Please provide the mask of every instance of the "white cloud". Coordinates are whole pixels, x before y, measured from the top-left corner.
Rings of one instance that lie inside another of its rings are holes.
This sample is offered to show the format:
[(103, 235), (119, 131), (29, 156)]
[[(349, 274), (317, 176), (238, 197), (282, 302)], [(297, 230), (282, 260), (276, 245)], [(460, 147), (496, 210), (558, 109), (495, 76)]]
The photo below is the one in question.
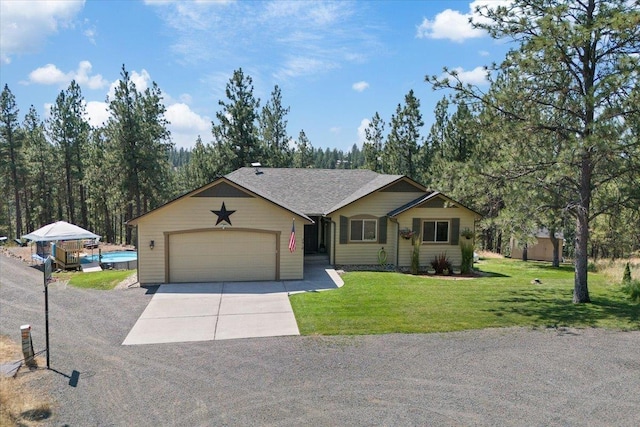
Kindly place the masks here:
[(332, 2), (313, 1), (309, 2), (272, 1), (256, 2), (218, 1), (196, 2), (147, 0), (146, 4), (158, 14), (175, 38), (170, 49), (185, 63), (242, 64), (244, 69), (255, 64), (271, 64), (268, 73), (277, 80), (288, 80), (322, 74), (340, 67), (344, 64), (361, 62), (374, 53), (379, 45), (376, 33), (371, 26), (362, 24), (362, 15), (356, 4), (348, 1)]
[(88, 101), (86, 105), (87, 118), (90, 125), (94, 127), (100, 127), (109, 120), (110, 114), (107, 103), (98, 101)]
[(27, 84), (58, 85), (65, 88), (73, 79), (83, 88), (87, 87), (92, 90), (104, 88), (108, 85), (108, 81), (103, 78), (100, 74), (91, 75), (92, 67), (90, 61), (81, 61), (78, 66), (77, 70), (65, 73), (53, 64), (48, 64), (43, 67), (38, 68), (30, 73)]
[(42, 48), (47, 37), (55, 33), (61, 28), (70, 26), (73, 19), (84, 7), (85, 0), (51, 1), (34, 1), (23, 0), (19, 1), (0, 1), (0, 52), (1, 62), (10, 63), (10, 56), (17, 54), (32, 53), (38, 51)]
[(360, 124), (357, 129), (358, 141), (361, 145), (366, 139), (366, 130), (369, 126), (371, 122), (370, 121), (370, 120), (366, 118), (361, 120)]
[(288, 60), (281, 69), (274, 74), (274, 77), (280, 80), (283, 80), (287, 78), (295, 78), (304, 75), (313, 74), (330, 70), (338, 67), (337, 63), (330, 61), (324, 61), (320, 59), (305, 57), (296, 57)]
[(476, 11), (476, 7), (492, 7), (508, 5), (513, 0), (475, 0), (469, 4), (469, 11), (465, 13), (455, 10), (447, 9), (437, 14), (432, 20), (425, 18), (417, 29), (416, 37), (421, 38), (446, 39), (458, 42), (462, 42), (468, 39), (482, 37), (488, 34), (483, 30), (474, 28), (469, 21), (480, 22), (486, 22), (486, 18), (481, 17)]
[(62, 85), (70, 81), (65, 73), (58, 69), (54, 64), (48, 64), (43, 67), (38, 68), (29, 74), (29, 82), (38, 84), (49, 85), (55, 84)]
[[(458, 67), (450, 71), (456, 74), (463, 83), (475, 85), (481, 85), (488, 84), (487, 71), (485, 67), (479, 66), (469, 71), (465, 71), (462, 67)], [(450, 78), (448, 74), (444, 74), (440, 76), (442, 79), (446, 78)]]
[(211, 121), (209, 117), (205, 116), (201, 116), (195, 112), (185, 103), (175, 103), (166, 108), (165, 116), (170, 123), (168, 128), (171, 132), (172, 139), (177, 148), (190, 148), (194, 146), (198, 135), (202, 136), (203, 142), (208, 142), (211, 129)]
[(338, 134), (341, 133), (341, 128), (339, 127), (331, 127), (329, 130), (330, 132), (334, 134)]
[[(129, 71), (130, 76), (130, 80), (135, 84), (137, 92), (143, 92), (149, 87), (152, 80), (149, 73), (144, 69), (139, 73), (136, 71)], [(107, 95), (109, 99), (115, 99), (115, 88), (119, 86), (120, 78), (111, 83), (110, 86), (109, 91)]]
[(360, 81), (353, 84), (352, 87), (355, 91), (362, 92), (367, 89), (369, 88), (369, 83), (365, 81)]

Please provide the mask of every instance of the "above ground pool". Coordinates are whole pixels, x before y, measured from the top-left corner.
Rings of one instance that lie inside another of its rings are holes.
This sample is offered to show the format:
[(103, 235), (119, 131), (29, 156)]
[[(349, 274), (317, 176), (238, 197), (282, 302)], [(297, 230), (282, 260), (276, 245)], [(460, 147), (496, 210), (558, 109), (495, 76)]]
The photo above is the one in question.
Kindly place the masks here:
[[(100, 263), (114, 269), (133, 269), (137, 268), (137, 251), (118, 251), (116, 252), (106, 252), (102, 253)], [(99, 255), (94, 253), (95, 254), (81, 258), (81, 263), (89, 263), (98, 261)]]

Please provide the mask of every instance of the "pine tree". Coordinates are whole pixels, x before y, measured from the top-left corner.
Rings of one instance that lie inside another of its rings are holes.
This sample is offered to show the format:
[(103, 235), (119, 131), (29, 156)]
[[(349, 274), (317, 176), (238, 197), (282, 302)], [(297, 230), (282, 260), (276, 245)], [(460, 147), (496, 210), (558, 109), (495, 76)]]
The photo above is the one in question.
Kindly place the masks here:
[(18, 120), (18, 115), (19, 111), (16, 105), (15, 98), (6, 83), (0, 97), (0, 170), (3, 181), (3, 186), (13, 193), (13, 197), (15, 213), (15, 229), (9, 228), (10, 237), (14, 237), (12, 232), (15, 230), (15, 236), (20, 237), (23, 233), (22, 202), (21, 204), (20, 190), (21, 184), (20, 179), (23, 162), (21, 152), (22, 142)]
[(289, 143), (290, 138), (287, 133), (287, 124), (286, 115), (290, 112), (290, 107), (284, 108), (282, 105), (282, 97), (280, 89), (276, 84), (271, 94), (271, 98), (262, 109), (259, 118), (259, 129), (261, 142), (265, 151), (265, 159), (254, 159), (262, 162), (265, 166), (281, 168), (286, 167), (290, 167), (292, 162), (292, 152)]
[(401, 174), (416, 179), (419, 165), (417, 153), (421, 144), (420, 129), (424, 124), (420, 111), (420, 102), (415, 96), (412, 89), (405, 97), (405, 106), (398, 104), (396, 111), (391, 120), (391, 127), (384, 150), (385, 168), (386, 172), (394, 174)]
[(65, 192), (64, 196), (66, 211), (66, 217), (70, 222), (84, 227), (88, 227), (88, 215), (85, 202), (86, 194), (84, 179), (85, 166), (83, 162), (88, 135), (89, 127), (86, 117), (86, 107), (79, 85), (73, 80), (67, 89), (60, 92), (51, 110), (51, 114), (48, 120), (48, 134), (57, 152), (56, 157), (61, 158), (62, 174)]
[[(576, 221), (574, 303), (589, 303), (587, 264), (590, 222), (611, 207), (599, 201), (608, 199), (602, 192), (610, 181), (637, 181), (637, 148), (625, 144), (626, 118), (631, 117), (638, 108), (629, 108), (628, 99), (637, 88), (640, 59), (637, 55), (640, 42), (640, 10), (631, 2), (623, 0), (588, 0), (581, 2), (566, 0), (520, 0), (498, 8), (481, 7), (477, 12), (485, 18), (475, 26), (486, 29), (492, 37), (512, 39), (518, 43), (498, 69), (498, 79), (492, 80), (490, 97), (463, 83), (456, 72), (450, 72), (448, 78), (428, 77), (428, 81), (438, 87), (453, 88), (459, 96), (482, 102), (486, 108), (494, 109), (506, 122), (517, 123), (530, 135), (548, 134), (541, 140), (551, 147), (538, 146), (536, 151), (527, 139), (517, 138), (501, 141), (499, 149), (513, 153), (509, 170), (521, 174), (543, 170), (552, 173), (568, 191), (571, 197), (563, 204)], [(547, 163), (548, 157), (540, 157), (541, 151), (552, 151), (554, 146), (559, 148), (555, 162)]]
[(363, 144), (363, 148), (364, 166), (368, 169), (378, 172), (383, 172), (382, 157), (384, 145), (384, 129), (385, 125), (384, 121), (380, 116), (378, 112), (376, 112), (365, 130), (365, 140)]
[(247, 166), (263, 157), (263, 151), (258, 139), (258, 132), (256, 124), (258, 116), (259, 100), (254, 98), (253, 92), (252, 77), (244, 75), (242, 69), (237, 69), (227, 84), (225, 92), (228, 101), (219, 100), (219, 104), (223, 109), (215, 114), (219, 123), (213, 125), (212, 130), (215, 142), (219, 145), (219, 151), (227, 167), (224, 173)]
[(296, 150), (294, 154), (294, 167), (301, 168), (306, 168), (312, 166), (313, 156), (313, 148), (311, 144), (304, 131), (305, 130), (301, 130), (299, 134), (298, 139), (296, 142)]

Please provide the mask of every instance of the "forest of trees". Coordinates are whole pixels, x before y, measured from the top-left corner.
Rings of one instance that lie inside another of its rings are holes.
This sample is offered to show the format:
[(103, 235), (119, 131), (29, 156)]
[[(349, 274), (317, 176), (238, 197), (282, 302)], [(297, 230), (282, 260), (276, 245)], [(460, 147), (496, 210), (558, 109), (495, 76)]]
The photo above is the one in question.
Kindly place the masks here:
[(269, 100), (262, 105), (254, 96), (252, 78), (238, 68), (228, 82), (209, 135), (200, 135), (191, 150), (173, 147), (161, 91), (156, 84), (139, 92), (124, 65), (112, 99), (108, 99), (110, 118), (101, 128), (89, 126), (81, 87), (74, 81), (57, 96), (48, 119), (41, 119), (33, 106), (22, 116), (9, 86), (3, 88), (0, 99), (0, 234), (13, 239), (56, 220), (66, 220), (100, 234), (106, 242), (135, 244), (135, 236), (124, 222), (236, 169), (257, 161), (266, 167), (330, 168), (366, 168), (383, 173), (406, 175), (432, 189), (437, 189), (482, 214), (478, 244), (483, 249), (504, 252), (512, 235), (526, 245), (537, 228), (563, 232), (567, 246), (564, 255), (576, 259), (575, 302), (589, 302), (586, 278), (587, 257), (625, 257), (640, 249), (640, 9), (627, 0), (542, 1), (521, 0), (504, 7), (478, 10), (487, 19), (480, 24), (493, 38), (511, 40), (514, 46), (503, 62), (487, 69), (490, 85), (487, 91), (463, 83), (455, 71), (447, 71), (448, 77), (426, 76), (427, 84), (447, 91), (435, 108), (431, 128), (425, 129), (419, 100), (411, 89), (388, 120), (373, 112), (362, 148), (354, 145), (350, 151), (315, 148), (302, 129), (293, 137), (287, 128), (287, 113), (279, 86), (274, 87)]

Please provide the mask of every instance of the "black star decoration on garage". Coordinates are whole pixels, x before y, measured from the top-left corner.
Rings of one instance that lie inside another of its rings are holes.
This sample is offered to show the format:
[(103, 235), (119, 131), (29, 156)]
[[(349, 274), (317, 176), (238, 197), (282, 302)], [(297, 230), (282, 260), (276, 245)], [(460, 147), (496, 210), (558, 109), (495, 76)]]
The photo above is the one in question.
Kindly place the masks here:
[(234, 213), (236, 211), (234, 210), (227, 210), (224, 201), (220, 210), (211, 210), (211, 213), (212, 212), (218, 216), (218, 218), (215, 225), (219, 224), (223, 221), (227, 222), (229, 225), (233, 225), (232, 224), (230, 220), (230, 215)]

